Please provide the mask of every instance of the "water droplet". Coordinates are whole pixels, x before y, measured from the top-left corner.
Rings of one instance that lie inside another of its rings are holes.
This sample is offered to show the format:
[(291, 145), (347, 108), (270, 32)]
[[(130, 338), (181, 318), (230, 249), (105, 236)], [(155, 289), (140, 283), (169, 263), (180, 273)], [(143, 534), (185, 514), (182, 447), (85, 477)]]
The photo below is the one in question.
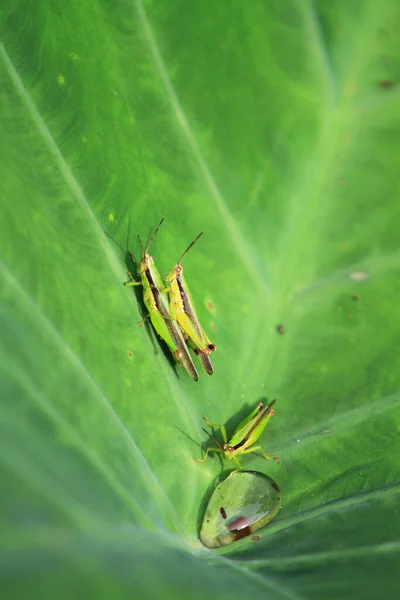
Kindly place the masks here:
[(200, 541), (209, 548), (215, 548), (229, 544), (251, 534), (263, 527), (275, 518), (280, 508), (280, 489), (274, 480), (262, 473), (255, 471), (239, 471), (220, 483), (214, 491), (207, 505), (200, 532)]

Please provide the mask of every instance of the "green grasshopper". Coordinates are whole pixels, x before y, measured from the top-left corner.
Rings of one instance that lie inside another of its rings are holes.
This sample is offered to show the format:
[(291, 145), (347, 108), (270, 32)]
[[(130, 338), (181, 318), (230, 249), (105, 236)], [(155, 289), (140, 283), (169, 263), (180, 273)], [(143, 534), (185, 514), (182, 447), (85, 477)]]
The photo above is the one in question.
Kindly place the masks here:
[(171, 317), (176, 320), (181, 328), (185, 338), (194, 351), (199, 357), (206, 372), (211, 375), (213, 372), (213, 367), (208, 355), (217, 348), (209, 339), (200, 324), (195, 310), (193, 300), (187, 284), (183, 274), (183, 268), (181, 261), (186, 254), (201, 236), (203, 233), (202, 231), (189, 245), (180, 257), (178, 261), (165, 277), (167, 287), (164, 288), (163, 292), (169, 292)]
[(196, 381), (198, 381), (198, 374), (190, 355), (180, 328), (177, 323), (171, 316), (167, 301), (164, 296), (160, 291), (164, 286), (161, 276), (155, 266), (153, 257), (148, 254), (148, 250), (165, 218), (163, 217), (154, 232), (145, 248), (144, 248), (139, 235), (138, 238), (142, 253), (141, 259), (138, 263), (132, 252), (129, 252), (131, 259), (137, 266), (137, 270), (142, 280), (137, 282), (129, 272), (130, 281), (124, 285), (131, 286), (143, 285), (143, 297), (144, 303), (148, 311), (148, 315), (156, 332), (167, 344), (178, 363), (183, 366), (190, 376)]
[(218, 452), (223, 454), (224, 458), (228, 460), (234, 459), (238, 467), (230, 475), (241, 469), (241, 465), (237, 457), (238, 454), (246, 454), (257, 451), (261, 451), (266, 459), (272, 458), (265, 452), (261, 446), (252, 446), (258, 440), (267, 424), (274, 413), (273, 406), (276, 400), (275, 399), (265, 406), (261, 403), (242, 421), (234, 432), (231, 438), (228, 440), (224, 425), (210, 423), (207, 417), (204, 414), (203, 417), (209, 427), (219, 427), (224, 441), (222, 445), (206, 430), (203, 427), (203, 431), (217, 444), (217, 447), (208, 447), (203, 459), (195, 458), (195, 462), (205, 462), (209, 452)]

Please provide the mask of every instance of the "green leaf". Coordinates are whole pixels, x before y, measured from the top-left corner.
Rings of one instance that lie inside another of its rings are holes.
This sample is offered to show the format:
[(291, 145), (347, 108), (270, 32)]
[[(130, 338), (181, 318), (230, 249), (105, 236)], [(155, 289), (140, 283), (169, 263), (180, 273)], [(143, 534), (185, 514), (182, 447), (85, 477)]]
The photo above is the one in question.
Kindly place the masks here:
[[(396, 597), (400, 548), (398, 439), (400, 422), (399, 297), (399, 234), (400, 14), (396, 0), (250, 2), (180, 1), (25, 2), (3, 2), (0, 11), (0, 174), (2, 209), (0, 281), (1, 507), (1, 572), (4, 597), (71, 598), (86, 593), (101, 598), (300, 598), (318, 599)], [(200, 465), (194, 462), (205, 442), (202, 414), (232, 430), (263, 396), (277, 398), (276, 415), (260, 440), (268, 452), (279, 455), (279, 463), (248, 455), (243, 464), (272, 476), (282, 491), (282, 510), (255, 543), (249, 538), (212, 552), (198, 541), (199, 522), (216, 480), (227, 467), (215, 457)], [(201, 229), (206, 233), (185, 259), (186, 273), (202, 324), (218, 349), (212, 356), (216, 374), (194, 383), (181, 368), (174, 369), (151, 329), (137, 326), (142, 311), (135, 292), (121, 285), (127, 280), (124, 253), (128, 246), (137, 253), (136, 233), (146, 238), (164, 214), (167, 218), (151, 250), (164, 274)]]

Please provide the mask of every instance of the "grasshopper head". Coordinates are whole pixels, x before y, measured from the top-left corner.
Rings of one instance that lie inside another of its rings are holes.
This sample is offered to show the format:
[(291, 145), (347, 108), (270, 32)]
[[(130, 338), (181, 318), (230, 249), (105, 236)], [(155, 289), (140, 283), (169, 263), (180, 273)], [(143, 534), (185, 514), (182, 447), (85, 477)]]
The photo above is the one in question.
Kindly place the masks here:
[(144, 254), (143, 258), (140, 261), (138, 267), (138, 272), (140, 275), (154, 266), (154, 261), (153, 257), (148, 254)]
[(164, 217), (163, 217), (152, 235), (146, 247), (144, 247), (140, 237), (138, 234), (138, 239), (142, 254), (142, 258), (138, 266), (138, 274), (143, 275), (141, 274), (150, 269), (154, 266), (154, 261), (153, 257), (148, 254), (148, 251), (158, 231), (164, 220)]
[(178, 263), (166, 274), (165, 279), (166, 281), (171, 282), (175, 280), (182, 274), (183, 270), (183, 269), (182, 265)]

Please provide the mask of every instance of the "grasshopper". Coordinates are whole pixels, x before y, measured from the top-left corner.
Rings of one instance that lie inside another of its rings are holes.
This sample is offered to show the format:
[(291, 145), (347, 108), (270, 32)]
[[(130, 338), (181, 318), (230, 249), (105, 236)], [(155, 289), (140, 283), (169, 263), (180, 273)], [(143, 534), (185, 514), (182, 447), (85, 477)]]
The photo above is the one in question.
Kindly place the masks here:
[(183, 366), (190, 376), (196, 381), (198, 381), (198, 374), (190, 355), (180, 328), (175, 319), (172, 318), (169, 310), (168, 303), (164, 296), (160, 291), (164, 286), (163, 282), (158, 270), (155, 266), (153, 257), (147, 253), (164, 219), (163, 217), (154, 232), (145, 248), (144, 248), (139, 235), (138, 238), (142, 253), (141, 261), (137, 261), (132, 252), (129, 252), (131, 259), (137, 266), (137, 271), (142, 281), (136, 281), (130, 273), (127, 273), (131, 280), (124, 285), (131, 286), (136, 286), (141, 285), (143, 288), (143, 297), (144, 303), (148, 311), (148, 315), (156, 332), (167, 344), (178, 363)]
[(183, 333), (189, 344), (200, 359), (203, 367), (208, 374), (213, 374), (213, 367), (208, 355), (217, 348), (209, 339), (200, 324), (195, 310), (193, 300), (187, 284), (183, 274), (183, 267), (181, 263), (183, 258), (201, 236), (204, 232), (201, 232), (189, 245), (180, 257), (178, 261), (165, 277), (165, 281), (167, 285), (162, 292), (169, 292), (171, 317), (176, 320), (181, 328)]
[(195, 458), (195, 462), (205, 462), (209, 452), (218, 452), (223, 454), (224, 458), (228, 460), (233, 459), (239, 468), (232, 471), (231, 475), (242, 468), (237, 456), (239, 454), (246, 454), (257, 451), (261, 451), (266, 459), (272, 458), (259, 445), (252, 446), (258, 440), (267, 424), (274, 413), (272, 408), (276, 400), (275, 399), (265, 406), (260, 402), (251, 413), (242, 421), (234, 432), (231, 438), (228, 440), (224, 425), (210, 423), (207, 417), (204, 414), (203, 417), (209, 427), (219, 427), (224, 441), (222, 445), (206, 430), (203, 427), (203, 431), (217, 444), (217, 447), (208, 447), (202, 459)]

